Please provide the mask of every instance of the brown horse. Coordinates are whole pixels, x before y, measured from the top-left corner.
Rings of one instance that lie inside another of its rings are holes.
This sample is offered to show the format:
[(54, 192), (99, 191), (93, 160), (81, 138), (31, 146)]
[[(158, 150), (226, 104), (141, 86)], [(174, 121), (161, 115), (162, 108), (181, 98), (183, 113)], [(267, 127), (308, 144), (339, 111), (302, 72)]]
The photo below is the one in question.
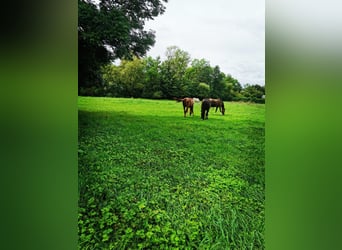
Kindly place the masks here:
[(219, 109), (223, 116), (225, 114), (225, 110), (224, 103), (221, 99), (214, 99), (210, 98), (207, 100), (209, 100), (211, 107), (216, 107), (215, 113), (216, 113), (218, 109)]
[(189, 109), (190, 109), (189, 114), (190, 112), (190, 116), (194, 116), (193, 105), (194, 107), (194, 102), (193, 98), (188, 98), (188, 97), (186, 98), (178, 98), (176, 99), (178, 103), (179, 102), (182, 101), (183, 105), (184, 117), (186, 117), (186, 115)]

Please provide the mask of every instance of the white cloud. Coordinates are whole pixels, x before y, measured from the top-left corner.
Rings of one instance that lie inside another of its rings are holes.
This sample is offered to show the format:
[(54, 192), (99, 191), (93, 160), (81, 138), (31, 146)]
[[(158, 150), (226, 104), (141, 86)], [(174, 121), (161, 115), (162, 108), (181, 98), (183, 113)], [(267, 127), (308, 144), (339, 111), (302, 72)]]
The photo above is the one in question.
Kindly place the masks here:
[(264, 23), (265, 7), (264, 0), (241, 0), (237, 1), (227, 0), (214, 0), (210, 1), (198, 0), (171, 0), (166, 5), (166, 9), (165, 13), (154, 20), (147, 22), (145, 28), (155, 30), (156, 32), (156, 45), (147, 53), (153, 57), (160, 56), (163, 58), (167, 47), (175, 45), (191, 54), (192, 58), (204, 58), (210, 61), (212, 66), (219, 65), (221, 70), (226, 74), (230, 74), (239, 80), (243, 85), (247, 83), (264, 85), (265, 81), (265, 65), (264, 61), (265, 49), (265, 27)]

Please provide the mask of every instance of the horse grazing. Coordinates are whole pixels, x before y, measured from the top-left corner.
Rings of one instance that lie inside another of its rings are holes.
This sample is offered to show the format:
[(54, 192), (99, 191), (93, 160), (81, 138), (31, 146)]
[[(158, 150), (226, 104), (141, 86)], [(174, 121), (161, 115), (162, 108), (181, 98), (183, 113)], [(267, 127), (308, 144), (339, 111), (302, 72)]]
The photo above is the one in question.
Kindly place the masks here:
[(203, 120), (208, 119), (208, 115), (211, 105), (211, 103), (209, 99), (204, 99), (202, 100), (201, 109), (201, 119)]
[(216, 107), (215, 113), (216, 113), (218, 109), (219, 109), (223, 116), (225, 114), (225, 110), (224, 103), (221, 99), (215, 99), (209, 98), (209, 99), (211, 106), (212, 107)]
[(191, 113), (188, 115), (192, 116), (190, 115), (194, 116), (193, 105), (194, 107), (194, 102), (193, 98), (176, 98), (177, 102), (181, 102), (182, 100), (183, 105), (184, 117), (186, 117), (186, 115), (189, 109), (190, 109), (189, 113)]

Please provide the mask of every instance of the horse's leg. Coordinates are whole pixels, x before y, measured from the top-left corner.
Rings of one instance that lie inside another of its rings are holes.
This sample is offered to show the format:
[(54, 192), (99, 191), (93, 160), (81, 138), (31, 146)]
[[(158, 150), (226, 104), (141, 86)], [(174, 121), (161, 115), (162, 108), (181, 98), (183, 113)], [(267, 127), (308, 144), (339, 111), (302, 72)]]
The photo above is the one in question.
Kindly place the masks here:
[(218, 106), (216, 106), (215, 114), (217, 112), (218, 108)]
[(190, 108), (190, 117), (191, 115), (194, 116), (193, 107), (192, 105)]
[(188, 112), (188, 107), (185, 107), (184, 113), (184, 117), (186, 117), (186, 113)]
[(186, 117), (187, 108), (185, 103), (183, 99), (183, 105), (184, 117)]

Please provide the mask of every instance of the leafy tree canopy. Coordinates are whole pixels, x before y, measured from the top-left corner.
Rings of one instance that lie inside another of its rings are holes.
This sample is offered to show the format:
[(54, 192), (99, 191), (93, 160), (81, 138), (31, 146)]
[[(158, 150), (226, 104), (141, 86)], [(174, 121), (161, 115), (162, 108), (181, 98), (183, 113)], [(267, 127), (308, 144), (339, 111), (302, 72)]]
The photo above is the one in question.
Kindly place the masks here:
[(210, 97), (213, 98), (220, 98), (226, 101), (244, 101), (260, 103), (265, 103), (265, 86), (247, 84), (242, 87), (238, 80), (228, 74), (223, 73), (218, 65), (212, 67), (209, 61), (202, 59), (191, 59), (189, 53), (175, 46), (167, 47), (165, 60), (161, 61), (160, 57), (154, 58), (150, 56), (141, 58), (134, 56), (129, 60), (122, 59), (119, 65), (113, 64), (108, 64), (102, 67), (102, 75), (103, 85), (80, 88), (80, 95), (122, 97), (129, 97), (161, 99), (172, 99), (182, 97), (197, 97), (201, 99)]
[(84, 86), (92, 86), (101, 82), (100, 71), (100, 67), (117, 58), (132, 58), (133, 55), (140, 57), (144, 55), (155, 44), (155, 35), (153, 31), (144, 31), (145, 21), (154, 19), (157, 16), (164, 13), (165, 9), (163, 2), (167, 3), (167, 0), (101, 0), (97, 3), (90, 0), (78, 0), (78, 33), (79, 55), (79, 87)]
[(191, 59), (189, 53), (180, 49), (176, 46), (171, 46), (167, 48), (165, 55), (166, 55), (166, 60), (161, 63), (161, 72), (162, 78), (161, 80), (162, 90), (165, 94), (165, 98), (171, 98), (175, 96), (181, 96), (185, 89), (185, 73), (189, 64)]

